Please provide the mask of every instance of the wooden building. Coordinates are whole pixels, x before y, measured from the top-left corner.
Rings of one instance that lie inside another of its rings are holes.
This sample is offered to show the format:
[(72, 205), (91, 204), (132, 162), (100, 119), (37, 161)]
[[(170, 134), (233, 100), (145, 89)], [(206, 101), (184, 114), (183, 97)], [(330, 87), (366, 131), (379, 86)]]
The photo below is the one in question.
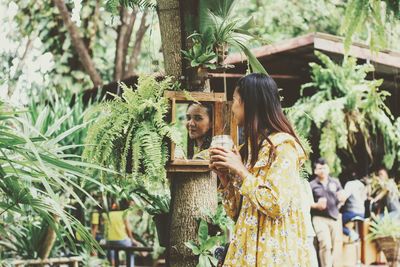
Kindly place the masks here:
[[(283, 106), (292, 106), (300, 96), (300, 91), (301, 85), (310, 81), (310, 62), (319, 62), (314, 51), (319, 51), (327, 55), (336, 62), (339, 63), (343, 60), (344, 52), (343, 39), (333, 35), (318, 33), (310, 34), (253, 49), (252, 51), (268, 72), (275, 80), (279, 87), (283, 89), (281, 92), (284, 98)], [(367, 78), (383, 79), (384, 81), (381, 88), (390, 92), (392, 96), (387, 99), (387, 103), (393, 113), (396, 117), (400, 116), (400, 52), (385, 50), (374, 54), (367, 45), (354, 43), (349, 50), (349, 55), (357, 58), (360, 65), (366, 62), (370, 63), (375, 67), (375, 71)], [(226, 87), (230, 95), (237, 80), (246, 73), (247, 65), (246, 58), (240, 54), (232, 54), (227, 58), (226, 63), (236, 66), (228, 70), (226, 74), (218, 73), (212, 74), (211, 87), (219, 91), (224, 87), (224, 77), (226, 77)]]

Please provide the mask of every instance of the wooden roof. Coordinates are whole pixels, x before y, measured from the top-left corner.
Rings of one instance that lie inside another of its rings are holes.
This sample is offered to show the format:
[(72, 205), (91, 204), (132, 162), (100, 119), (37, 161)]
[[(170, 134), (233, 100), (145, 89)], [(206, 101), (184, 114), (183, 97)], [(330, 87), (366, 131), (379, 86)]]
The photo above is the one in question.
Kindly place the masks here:
[[(252, 51), (269, 73), (283, 90), (284, 102), (284, 106), (291, 106), (299, 97), (299, 91), (302, 84), (310, 81), (310, 62), (319, 62), (314, 51), (319, 51), (327, 55), (336, 62), (340, 62), (343, 58), (344, 52), (343, 38), (332, 35), (320, 33), (313, 33), (307, 35), (252, 49)], [(358, 43), (354, 43), (350, 48), (349, 55), (358, 58), (358, 64), (369, 62), (375, 67), (375, 71), (367, 78), (384, 79), (381, 88), (389, 91), (393, 95), (386, 101), (392, 111), (396, 116), (400, 116), (400, 52), (386, 50), (373, 53), (368, 46)], [(241, 54), (237, 53), (229, 56), (226, 60), (227, 64), (235, 65), (235, 68), (228, 70), (226, 75), (218, 73), (212, 75), (215, 77), (212, 82), (213, 87), (221, 88), (223, 86), (222, 77), (227, 76), (227, 85), (228, 91), (231, 91), (238, 78), (242, 76), (246, 73), (247, 65), (246, 58)]]

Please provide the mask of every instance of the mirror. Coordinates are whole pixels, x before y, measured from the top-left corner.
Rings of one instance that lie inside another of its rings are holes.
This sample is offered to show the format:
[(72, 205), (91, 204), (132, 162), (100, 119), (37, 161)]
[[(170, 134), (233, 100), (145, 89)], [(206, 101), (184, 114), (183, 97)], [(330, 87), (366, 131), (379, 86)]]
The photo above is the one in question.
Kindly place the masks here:
[(210, 147), (211, 141), (214, 131), (213, 127), (214, 123), (214, 104), (211, 102), (188, 102), (186, 103), (176, 103), (175, 114), (174, 113), (176, 126), (182, 134), (183, 140), (182, 144), (176, 145), (175, 150), (174, 158), (177, 159), (204, 160), (209, 160), (208, 148)]
[(226, 98), (224, 93), (208, 92), (167, 91), (166, 91), (163, 95), (170, 100), (171, 106), (169, 117), (170, 121), (177, 127), (183, 138), (182, 144), (176, 144), (172, 142), (170, 146), (170, 160), (168, 166), (168, 172), (209, 172), (209, 159), (208, 150), (214, 135), (220, 135), (224, 133), (224, 129), (228, 131), (230, 129), (228, 112), (224, 107), (227, 105)]

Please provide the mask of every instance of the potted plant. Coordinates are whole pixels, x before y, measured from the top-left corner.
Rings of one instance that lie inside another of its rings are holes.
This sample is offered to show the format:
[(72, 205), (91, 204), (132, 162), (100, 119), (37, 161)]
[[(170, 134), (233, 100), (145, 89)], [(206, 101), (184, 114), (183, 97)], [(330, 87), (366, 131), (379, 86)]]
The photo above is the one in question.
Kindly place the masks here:
[(131, 196), (135, 201), (135, 203), (148, 213), (153, 216), (153, 220), (155, 224), (157, 232), (159, 242), (160, 246), (165, 247), (168, 245), (169, 239), (169, 231), (170, 215), (169, 211), (170, 203), (170, 194), (169, 190), (165, 189), (164, 192), (153, 193), (149, 190), (142, 184), (138, 184), (136, 188), (132, 192)]
[(375, 240), (379, 249), (379, 250), (383, 251), (390, 267), (395, 267), (399, 266), (400, 262), (400, 219), (395, 216), (390, 216), (386, 209), (383, 218), (378, 218), (375, 216), (373, 216), (373, 220), (370, 226), (370, 232), (366, 238), (370, 240)]
[(252, 39), (258, 38), (249, 31), (253, 23), (252, 17), (246, 20), (240, 19), (233, 12), (235, 6), (236, 0), (201, 0), (199, 3), (199, 11), (201, 19), (197, 23), (198, 27), (191, 27), (200, 29), (192, 34), (188, 37), (191, 41), (192, 45), (187, 51), (182, 51), (185, 58), (190, 62), (190, 66), (193, 70), (191, 75), (194, 76), (194, 81), (191, 85), (192, 89), (197, 89), (203, 86), (208, 77), (208, 71), (217, 69), (225, 71), (229, 66), (224, 63), (228, 53), (229, 48), (234, 48), (244, 53), (248, 60), (250, 68), (255, 72), (266, 73), (266, 70), (252, 53), (246, 44)]
[(216, 64), (217, 55), (213, 49), (212, 38), (211, 33), (212, 32), (208, 31), (210, 34), (203, 35), (198, 33), (195, 33), (187, 37), (192, 39), (193, 44), (191, 48), (187, 51), (181, 50), (186, 60), (190, 61), (190, 67), (193, 69), (191, 74), (194, 78), (192, 84), (192, 89), (196, 89), (204, 87), (205, 82), (208, 78), (208, 73), (207, 69), (216, 69), (217, 65)]

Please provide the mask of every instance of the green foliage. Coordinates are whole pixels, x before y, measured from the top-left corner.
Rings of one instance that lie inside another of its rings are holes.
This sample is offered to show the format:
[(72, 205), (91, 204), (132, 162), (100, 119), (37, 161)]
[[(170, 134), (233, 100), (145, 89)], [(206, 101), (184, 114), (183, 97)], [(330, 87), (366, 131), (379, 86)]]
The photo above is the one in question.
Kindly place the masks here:
[(385, 47), (387, 44), (386, 38), (385, 23), (391, 24), (395, 24), (396, 20), (400, 20), (400, 4), (398, 0), (352, 0), (347, 3), (346, 12), (343, 23), (341, 28), (341, 32), (346, 34), (345, 39), (345, 49), (348, 51), (352, 41), (353, 36), (364, 28), (368, 28), (370, 45), (373, 50)]
[[(170, 197), (169, 193), (156, 193), (152, 192), (142, 184), (137, 184), (137, 185), (131, 195), (131, 198), (135, 199), (135, 203), (138, 205), (149, 214), (152, 215), (160, 214), (169, 212), (170, 202)], [(139, 199), (134, 197), (138, 195)]]
[(389, 215), (387, 210), (385, 210), (384, 216), (381, 218), (374, 216), (369, 229), (370, 233), (367, 235), (367, 239), (370, 240), (374, 240), (383, 237), (391, 237), (395, 239), (400, 238), (400, 223), (399, 219), (394, 216)]
[(216, 67), (215, 63), (217, 56), (213, 49), (212, 42), (206, 39), (208, 35), (203, 35), (196, 33), (190, 36), (193, 42), (193, 46), (187, 51), (182, 51), (183, 55), (190, 63), (190, 67), (196, 67), (200, 66), (205, 67), (211, 69), (215, 69)]
[(153, 220), (153, 216), (147, 212), (140, 205), (136, 205), (137, 203), (135, 200), (135, 205), (130, 208), (130, 212), (136, 216), (129, 216), (129, 221), (132, 229), (134, 229), (134, 238), (143, 244), (148, 247), (153, 247), (152, 258), (157, 260), (161, 254), (166, 250), (162, 247), (159, 244), (157, 232), (155, 224)]
[(167, 99), (163, 97), (163, 92), (171, 87), (171, 80), (168, 78), (158, 83), (153, 76), (140, 76), (136, 91), (122, 84), (124, 92), (121, 97), (115, 96), (114, 100), (103, 103), (99, 105), (96, 112), (92, 114), (97, 117), (95, 123), (89, 128), (86, 140), (87, 146), (84, 151), (84, 157), (91, 162), (95, 162), (101, 165), (113, 168), (124, 175), (128, 175), (127, 170), (127, 164), (130, 163), (132, 167), (131, 174), (136, 179), (143, 176), (143, 180), (151, 181), (156, 183), (161, 182), (165, 182), (166, 173), (164, 167), (167, 160), (167, 138), (176, 143), (180, 142), (180, 133), (171, 126), (165, 122), (165, 116), (169, 107)]
[(252, 27), (254, 27), (252, 17), (245, 19), (234, 15), (233, 12), (235, 6), (236, 0), (219, 0), (215, 1), (205, 0), (199, 1), (199, 12), (198, 27), (192, 26), (192, 28), (198, 28), (199, 32), (191, 35), (187, 38), (192, 38), (193, 46), (187, 51), (183, 51), (185, 57), (190, 61), (192, 67), (203, 65), (212, 69), (218, 66), (223, 66), (223, 61), (228, 51), (229, 47), (235, 48), (244, 53), (247, 57), (251, 68), (253, 72), (266, 73), (266, 71), (253, 54), (248, 47), (248, 42), (257, 37), (248, 30)]
[(211, 225), (216, 226), (218, 227), (220, 231), (216, 234), (222, 238), (220, 240), (222, 244), (226, 244), (229, 240), (228, 239), (228, 231), (233, 231), (234, 222), (227, 215), (224, 208), (222, 204), (221, 204), (219, 205), (218, 205), (217, 209), (214, 213), (210, 211), (205, 212), (204, 214), (206, 217), (206, 221), (210, 221)]
[(134, 8), (134, 7), (138, 7), (143, 9), (148, 8), (156, 8), (156, 1), (148, 0), (107, 0), (106, 3), (106, 9), (107, 11), (112, 13), (113, 14), (118, 14), (118, 11), (120, 6)]
[[(90, 122), (85, 122), (84, 118), (93, 106), (94, 106), (92, 102), (86, 103), (88, 104), (83, 103), (83, 94), (81, 93), (74, 94), (70, 91), (63, 91), (59, 93), (51, 89), (36, 96), (31, 96), (31, 103), (28, 109), (27, 115), (34, 124), (36, 129), (43, 133), (47, 137), (56, 137), (63, 134), (64, 138), (60, 139), (58, 143), (63, 146), (69, 146), (69, 148), (65, 150), (65, 153), (71, 155), (81, 155), (83, 151), (83, 145), (87, 130), (87, 127)], [(99, 101), (98, 96), (94, 101)]]
[[(186, 246), (191, 249), (194, 255), (199, 256), (199, 262), (197, 266), (200, 267), (217, 266), (217, 259), (213, 257), (215, 248), (218, 246), (224, 245), (229, 242), (228, 237), (228, 232), (233, 230), (234, 223), (227, 215), (223, 206), (224, 205), (219, 204), (215, 212), (209, 211), (204, 212), (204, 218), (200, 218), (199, 222), (198, 235), (197, 241), (190, 241), (185, 243)], [(209, 224), (213, 228), (217, 227), (218, 231), (213, 230), (212, 232), (209, 228)]]
[(192, 250), (193, 254), (199, 257), (199, 263), (195, 266), (200, 267), (208, 267), (217, 266), (218, 260), (213, 256), (213, 252), (217, 246), (221, 243), (221, 236), (214, 236), (210, 237), (208, 234), (208, 226), (205, 220), (201, 219), (199, 224), (198, 233), (198, 237), (197, 242), (191, 241), (185, 242), (185, 244), (188, 248)]
[[(316, 52), (322, 64), (311, 63), (312, 73), (312, 82), (304, 85), (302, 91), (309, 88), (317, 89), (316, 93), (309, 97), (301, 98), (290, 111), (288, 115), (298, 131), (304, 136), (309, 137), (312, 125), (316, 126), (320, 133), (319, 148), (321, 156), (326, 158), (334, 174), (340, 174), (342, 162), (338, 155), (338, 151), (345, 151), (352, 155), (354, 147), (362, 141), (365, 150), (371, 160), (375, 154), (373, 145), (378, 136), (383, 138), (383, 146), (385, 154), (383, 161), (387, 168), (391, 168), (395, 160), (400, 161), (398, 157), (399, 141), (396, 128), (391, 114), (384, 102), (389, 93), (385, 91), (379, 91), (382, 80), (366, 80), (367, 73), (373, 70), (373, 66), (366, 64), (357, 66), (355, 58), (346, 58), (340, 66), (336, 64), (323, 54)], [(355, 163), (357, 158), (353, 156)]]
[[(20, 225), (21, 229), (9, 230), (21, 217), (39, 218), (35, 222), (44, 223), (54, 229), (58, 236), (64, 231), (71, 248), (75, 248), (75, 234), (78, 233), (85, 242), (86, 246), (100, 248), (87, 230), (73, 217), (65, 210), (69, 198), (84, 206), (76, 191), (80, 191), (91, 198), (78, 182), (79, 178), (83, 182), (90, 181), (101, 186), (99, 182), (90, 177), (89, 172), (95, 170), (96, 166), (73, 159), (69, 159), (64, 152), (69, 146), (62, 146), (58, 143), (78, 128), (51, 138), (42, 132), (25, 117), (26, 113), (14, 111), (1, 102), (0, 103), (0, 212), (1, 217), (0, 226), (0, 231), (4, 237), (3, 247), (8, 243), (7, 247), (16, 252), (21, 252), (21, 256), (28, 257), (35, 256), (39, 247), (34, 243), (42, 241), (32, 237), (41, 235), (39, 229), (25, 225)], [(20, 231), (21, 236), (24, 232), (33, 234), (22, 240), (11, 236), (12, 231), (16, 232)]]
[(250, 31), (255, 34), (272, 43), (310, 33), (321, 32), (332, 34), (337, 34), (339, 30), (341, 19), (344, 14), (343, 4), (341, 1), (319, 0), (299, 0), (295, 1), (285, 0), (280, 1), (270, 0), (239, 0), (238, 6), (235, 11), (235, 15), (244, 17), (253, 16), (256, 27), (251, 27)]

